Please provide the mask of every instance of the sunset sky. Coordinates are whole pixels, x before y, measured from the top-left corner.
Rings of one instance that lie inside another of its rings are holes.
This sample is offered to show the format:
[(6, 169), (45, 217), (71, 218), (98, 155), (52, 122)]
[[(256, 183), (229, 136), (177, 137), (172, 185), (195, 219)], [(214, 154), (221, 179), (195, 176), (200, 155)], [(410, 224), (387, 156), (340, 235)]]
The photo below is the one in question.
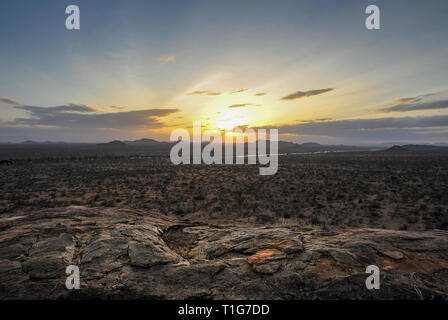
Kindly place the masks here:
[[(0, 2), (0, 142), (43, 141), (91, 142), (145, 138), (168, 140), (171, 130), (191, 127), (193, 120), (201, 120), (210, 128), (231, 129), (238, 126), (248, 127), (279, 128), (281, 140), (300, 142), (339, 143), (365, 145), (389, 142), (448, 143), (448, 1), (422, 1), (298, 0), (144, 1), (55, 1), (5, 1)], [(374, 3), (381, 8), (381, 30), (367, 30), (364, 25), (366, 6)], [(69, 31), (65, 27), (65, 6), (77, 4), (81, 12), (81, 29)]]

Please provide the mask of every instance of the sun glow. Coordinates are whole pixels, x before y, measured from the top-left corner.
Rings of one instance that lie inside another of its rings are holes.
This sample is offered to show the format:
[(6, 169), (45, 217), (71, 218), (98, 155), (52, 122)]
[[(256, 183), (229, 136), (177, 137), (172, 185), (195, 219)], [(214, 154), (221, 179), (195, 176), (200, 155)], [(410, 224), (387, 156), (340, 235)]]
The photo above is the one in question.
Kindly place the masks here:
[(231, 130), (239, 126), (244, 126), (250, 124), (250, 121), (248, 113), (246, 110), (240, 110), (228, 109), (214, 116), (210, 117), (209, 123), (209, 127), (224, 130)]

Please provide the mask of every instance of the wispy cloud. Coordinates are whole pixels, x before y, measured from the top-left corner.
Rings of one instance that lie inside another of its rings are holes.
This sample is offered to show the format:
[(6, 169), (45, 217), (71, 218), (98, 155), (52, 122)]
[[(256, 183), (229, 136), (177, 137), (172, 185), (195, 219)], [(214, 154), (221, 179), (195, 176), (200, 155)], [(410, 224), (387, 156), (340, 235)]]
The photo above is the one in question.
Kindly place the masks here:
[(187, 95), (209, 95), (214, 96), (221, 95), (221, 92), (202, 91), (193, 91), (195, 92), (187, 93)]
[(123, 106), (110, 106), (111, 109), (118, 110), (123, 110), (127, 109), (127, 107)]
[(233, 133), (234, 132), (237, 130), (245, 131), (250, 127), (246, 124), (244, 125), (240, 125), (233, 128), (232, 129)]
[(334, 88), (328, 88), (324, 89), (320, 89), (305, 91), (298, 91), (281, 98), (281, 100), (292, 100), (297, 99), (314, 96), (322, 94), (334, 90)]
[(427, 93), (429, 94), (424, 94), (413, 97), (407, 97), (401, 98), (394, 100), (395, 102), (399, 104), (410, 103), (416, 103), (427, 97), (433, 96), (439, 94), (437, 93)]
[[(448, 108), (448, 100), (440, 100), (428, 102), (418, 102), (422, 99), (416, 97), (414, 98), (402, 98), (396, 101), (400, 101), (417, 102), (415, 103), (399, 103), (390, 107), (382, 108), (375, 111), (379, 112), (387, 112), (385, 113), (394, 112), (406, 112), (420, 110), (444, 109)], [(405, 99), (410, 99), (406, 101)]]
[(241, 88), (239, 89), (233, 90), (229, 93), (232, 94), (241, 93), (246, 91), (249, 89)]
[(170, 62), (174, 61), (176, 57), (174, 56), (161, 56), (160, 58), (159, 56), (159, 61), (167, 63)]
[[(338, 120), (326, 121), (316, 121), (305, 123), (290, 124), (274, 126), (279, 129), (279, 133), (286, 134), (306, 135), (318, 137), (324, 137), (341, 138), (350, 141), (355, 139), (369, 141), (379, 140), (386, 141), (401, 139), (416, 139), (427, 138), (432, 135), (441, 139), (448, 139), (448, 115), (444, 116), (420, 117), (411, 117), (363, 119)], [(431, 133), (437, 128), (443, 128), (444, 133)]]
[(0, 96), (0, 103), (3, 103), (13, 105), (20, 105), (21, 103), (13, 99), (6, 96), (2, 96), (1, 98)]
[[(189, 95), (204, 95), (215, 96), (223, 94), (223, 93), (218, 91), (202, 90), (197, 90), (199, 91), (194, 91), (186, 94)], [(249, 89), (238, 89), (228, 92), (228, 94), (234, 94), (241, 93), (248, 90)]]
[(94, 108), (83, 104), (78, 104), (70, 103), (66, 105), (47, 107), (32, 106), (24, 105), (20, 105), (15, 107), (15, 108), (23, 110), (30, 112), (32, 116), (39, 117), (43, 115), (48, 115), (62, 113), (80, 113), (93, 112), (98, 111)]
[(296, 122), (305, 123), (311, 123), (316, 122), (327, 121), (334, 120), (331, 118), (316, 118), (318, 119), (305, 120), (301, 119), (299, 120), (295, 120)]
[(163, 126), (163, 123), (159, 121), (158, 117), (163, 117), (181, 111), (178, 109), (150, 109), (133, 111), (109, 113), (98, 113), (96, 108), (80, 104), (68, 104), (68, 105), (49, 107), (27, 106), (14, 106), (18, 109), (24, 110), (30, 113), (30, 118), (16, 118), (14, 121), (7, 123), (8, 125), (45, 126), (49, 126), (65, 128), (102, 128), (113, 129), (126, 127), (135, 129), (138, 128), (155, 128)]
[(236, 104), (228, 106), (228, 108), (234, 108), (249, 107), (257, 107), (261, 105), (249, 104)]

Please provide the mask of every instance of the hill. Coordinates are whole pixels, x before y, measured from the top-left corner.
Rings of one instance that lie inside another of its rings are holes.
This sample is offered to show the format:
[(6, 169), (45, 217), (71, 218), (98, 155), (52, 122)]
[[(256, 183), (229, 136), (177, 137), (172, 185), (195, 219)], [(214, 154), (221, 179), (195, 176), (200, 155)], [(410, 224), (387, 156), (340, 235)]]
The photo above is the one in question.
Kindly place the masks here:
[(409, 150), (401, 146), (395, 145), (385, 150), (383, 150), (381, 151), (388, 152), (408, 152), (412, 150)]
[(448, 147), (443, 146), (431, 145), (420, 145), (408, 144), (406, 145), (395, 145), (387, 149), (381, 150), (383, 152), (392, 152), (396, 153), (403, 152), (411, 152), (409, 151), (416, 152), (437, 153), (448, 153)]
[(112, 141), (107, 143), (101, 143), (97, 144), (97, 146), (108, 147), (123, 147), (127, 146), (124, 142), (117, 140)]

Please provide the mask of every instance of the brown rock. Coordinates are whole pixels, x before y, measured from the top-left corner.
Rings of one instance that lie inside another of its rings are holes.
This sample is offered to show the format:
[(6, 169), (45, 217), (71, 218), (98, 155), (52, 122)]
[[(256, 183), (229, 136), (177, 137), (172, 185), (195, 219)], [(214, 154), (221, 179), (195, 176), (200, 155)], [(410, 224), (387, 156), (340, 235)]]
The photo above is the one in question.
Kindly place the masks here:
[[(5, 214), (0, 220), (0, 299), (118, 298), (189, 299), (340, 299), (448, 299), (448, 232), (439, 230), (417, 232), (374, 229), (347, 230), (342, 232), (323, 233), (299, 230), (294, 227), (258, 227), (249, 225), (227, 226), (194, 225), (174, 217), (120, 208), (71, 207), (30, 212), (17, 217)], [(365, 267), (372, 264), (381, 267), (381, 290), (366, 290), (365, 285)], [(65, 269), (70, 263), (80, 267), (81, 290), (70, 291), (65, 288)]]

